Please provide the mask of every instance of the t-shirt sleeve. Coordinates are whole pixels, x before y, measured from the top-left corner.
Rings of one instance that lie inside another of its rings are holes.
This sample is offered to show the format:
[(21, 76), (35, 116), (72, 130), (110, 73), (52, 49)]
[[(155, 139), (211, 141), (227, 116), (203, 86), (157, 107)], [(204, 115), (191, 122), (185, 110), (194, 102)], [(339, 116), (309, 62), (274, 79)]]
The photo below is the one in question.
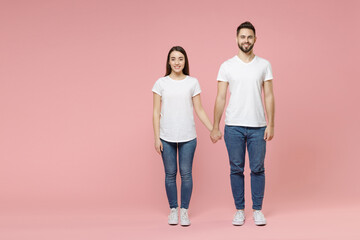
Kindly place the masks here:
[(196, 80), (195, 83), (193, 94), (192, 96), (194, 97), (195, 96), (201, 93), (201, 90), (200, 85), (197, 79), (194, 80)]
[(154, 85), (152, 89), (152, 93), (153, 92), (161, 96), (162, 96), (162, 90), (160, 82), (160, 80), (157, 80)]
[(265, 76), (264, 81), (272, 80), (273, 79), (272, 68), (270, 63), (268, 63), (265, 71)]
[(224, 63), (220, 66), (220, 67), (217, 78), (217, 81), (221, 81), (228, 82), (226, 71)]

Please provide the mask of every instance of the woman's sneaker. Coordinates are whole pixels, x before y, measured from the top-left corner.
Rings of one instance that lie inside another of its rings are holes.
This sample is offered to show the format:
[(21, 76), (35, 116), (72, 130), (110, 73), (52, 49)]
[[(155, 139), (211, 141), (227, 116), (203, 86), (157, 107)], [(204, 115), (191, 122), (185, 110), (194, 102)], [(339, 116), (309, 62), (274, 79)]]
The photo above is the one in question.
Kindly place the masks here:
[(171, 225), (177, 225), (178, 223), (178, 208), (171, 208), (170, 211), (170, 213), (168, 217), (168, 224)]
[(234, 216), (232, 223), (232, 224), (236, 226), (240, 226), (244, 224), (245, 219), (245, 215), (243, 210), (237, 210), (237, 211)]
[(266, 220), (263, 214), (260, 210), (255, 210), (253, 213), (253, 215), (254, 221), (257, 226), (261, 226), (266, 225)]
[(188, 226), (190, 225), (190, 221), (188, 215), (188, 210), (184, 208), (181, 208), (180, 211), (180, 222), (181, 226)]

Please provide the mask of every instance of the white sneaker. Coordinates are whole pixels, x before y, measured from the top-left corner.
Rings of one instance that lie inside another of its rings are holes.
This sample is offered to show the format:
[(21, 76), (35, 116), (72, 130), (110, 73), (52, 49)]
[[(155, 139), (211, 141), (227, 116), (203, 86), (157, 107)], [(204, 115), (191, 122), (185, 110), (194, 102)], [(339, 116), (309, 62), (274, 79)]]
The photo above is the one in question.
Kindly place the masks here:
[(243, 210), (237, 210), (237, 211), (234, 216), (232, 223), (232, 224), (236, 226), (240, 226), (244, 224), (245, 220), (245, 215)]
[(253, 215), (254, 221), (257, 226), (261, 226), (266, 225), (266, 220), (263, 214), (260, 210), (255, 210), (253, 213)]
[(170, 211), (170, 213), (168, 217), (168, 224), (171, 225), (177, 225), (178, 223), (178, 208), (171, 208)]
[(181, 226), (189, 226), (191, 224), (188, 216), (188, 210), (184, 208), (181, 208), (180, 211), (180, 222)]

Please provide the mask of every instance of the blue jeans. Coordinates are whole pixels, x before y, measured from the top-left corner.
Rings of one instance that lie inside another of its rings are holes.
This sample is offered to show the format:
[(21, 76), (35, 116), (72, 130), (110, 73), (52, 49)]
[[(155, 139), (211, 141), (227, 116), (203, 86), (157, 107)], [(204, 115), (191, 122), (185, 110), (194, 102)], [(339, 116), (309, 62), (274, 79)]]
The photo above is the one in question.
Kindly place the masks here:
[(162, 157), (164, 165), (165, 173), (165, 182), (166, 192), (170, 208), (178, 208), (176, 179), (177, 173), (177, 149), (179, 153), (179, 164), (181, 180), (181, 208), (188, 209), (193, 187), (192, 172), (192, 168), (194, 155), (197, 143), (197, 138), (186, 142), (168, 142), (161, 139), (163, 146)]
[(265, 173), (264, 162), (266, 150), (266, 142), (264, 139), (264, 134), (266, 127), (251, 127), (233, 126), (225, 125), (224, 138), (228, 152), (231, 172), (230, 175), (232, 192), (236, 208), (239, 209), (244, 209), (245, 205), (244, 192), (244, 175), (245, 157), (246, 147), (247, 147), (251, 172), (251, 188), (253, 205), (253, 209), (261, 211), (264, 194), (265, 184)]

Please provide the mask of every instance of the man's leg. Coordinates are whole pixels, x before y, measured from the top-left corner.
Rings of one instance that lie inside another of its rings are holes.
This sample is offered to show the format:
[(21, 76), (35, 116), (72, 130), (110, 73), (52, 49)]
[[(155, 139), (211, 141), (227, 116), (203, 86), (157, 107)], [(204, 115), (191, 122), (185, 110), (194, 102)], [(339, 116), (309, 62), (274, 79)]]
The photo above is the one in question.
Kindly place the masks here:
[(263, 201), (265, 186), (265, 169), (264, 164), (266, 149), (266, 142), (264, 139), (264, 132), (267, 127), (259, 127), (255, 128), (249, 128), (248, 135), (247, 144), (251, 173), (251, 184), (253, 207), (254, 210), (261, 210)]
[(246, 138), (244, 128), (239, 126), (230, 126), (226, 125), (224, 132), (224, 138), (226, 145), (228, 153), (230, 165), (230, 172), (231, 186), (236, 209), (240, 210), (245, 208), (244, 191), (244, 173), (243, 175), (244, 170), (245, 160), (246, 142)]

